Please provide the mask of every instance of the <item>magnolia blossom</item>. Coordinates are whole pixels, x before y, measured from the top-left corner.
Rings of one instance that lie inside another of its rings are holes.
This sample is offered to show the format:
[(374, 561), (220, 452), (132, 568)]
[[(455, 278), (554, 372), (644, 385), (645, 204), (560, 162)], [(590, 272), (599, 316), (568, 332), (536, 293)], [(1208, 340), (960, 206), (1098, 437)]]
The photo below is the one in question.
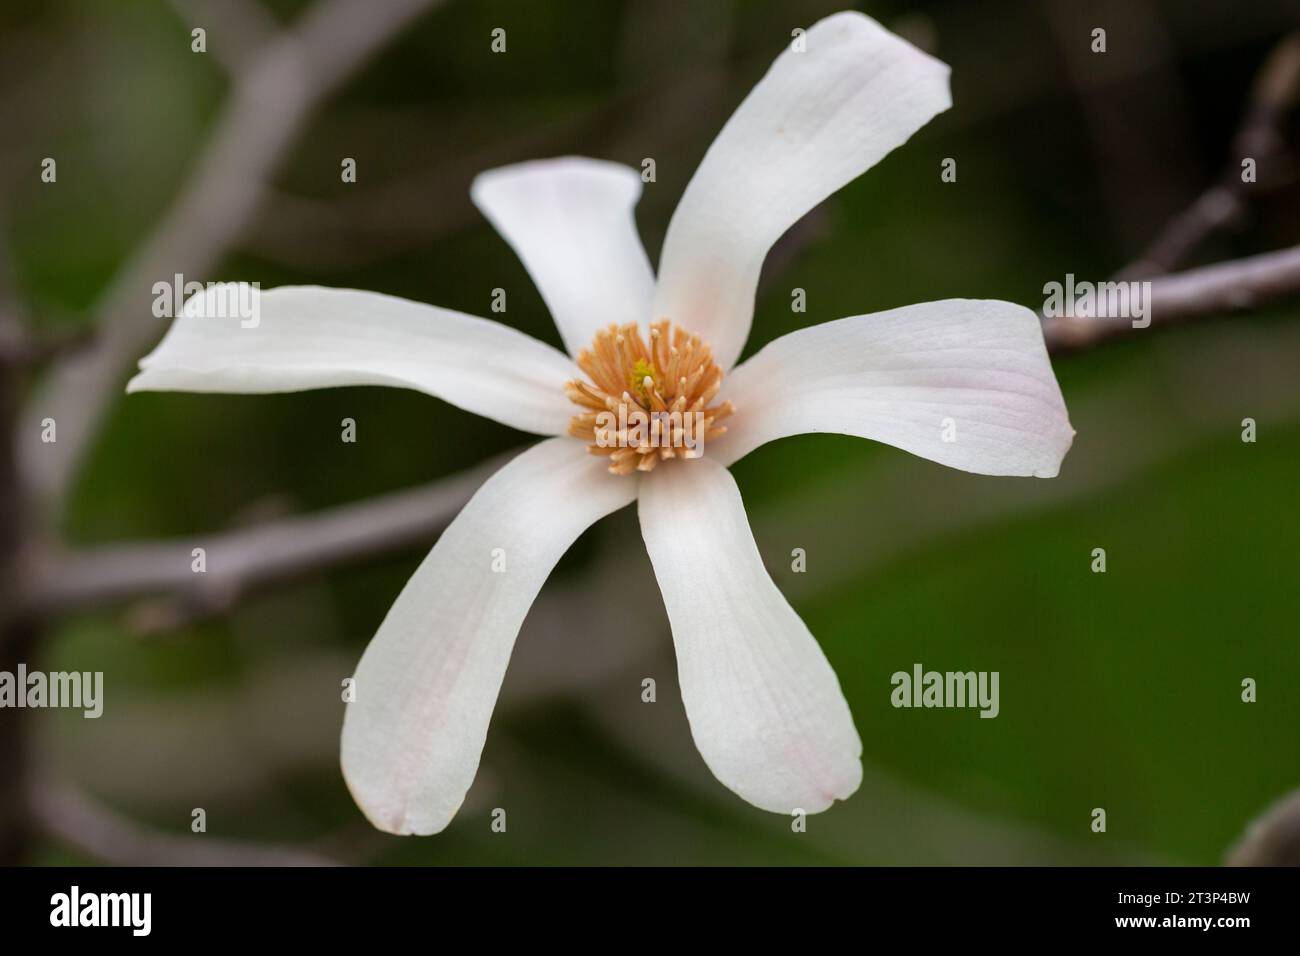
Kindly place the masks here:
[[(729, 465), (771, 439), (822, 431), (872, 439), (961, 470), (989, 475), (1054, 476), (1074, 436), (1034, 312), (1000, 300), (946, 300), (840, 319), (785, 335), (736, 367), (751, 324), (757, 279), (768, 248), (803, 214), (896, 148), (950, 103), (947, 67), (857, 13), (840, 13), (808, 29), (804, 45), (783, 52), (713, 141), (670, 222), (656, 278), (638, 236), (632, 211), (642, 189), (638, 172), (613, 163), (574, 157), (525, 163), (483, 173), (473, 184), (471, 198), (521, 257), (559, 327), (568, 355), (501, 324), (436, 307), (363, 291), (290, 286), (262, 293), (260, 323), (247, 328), (192, 299), (128, 390), (258, 393), (365, 384), (414, 388), (517, 429), (550, 437), (520, 454), (483, 484), (414, 573), (361, 658), (342, 730), (342, 769), (354, 798), (375, 827), (394, 833), (434, 834), (449, 825), (475, 776), (495, 702), (520, 625), (552, 568), (584, 528), (633, 501), (672, 629), (685, 708), (698, 749), (716, 778), (749, 803), (773, 812), (817, 812), (852, 794), (861, 783), (861, 743), (836, 677), (809, 630), (766, 573)], [(601, 415), (674, 411), (700, 417), (703, 444), (694, 451), (674, 441), (674, 425), (654, 426), (659, 442)], [(505, 569), (492, 568), (495, 549), (504, 551)]]

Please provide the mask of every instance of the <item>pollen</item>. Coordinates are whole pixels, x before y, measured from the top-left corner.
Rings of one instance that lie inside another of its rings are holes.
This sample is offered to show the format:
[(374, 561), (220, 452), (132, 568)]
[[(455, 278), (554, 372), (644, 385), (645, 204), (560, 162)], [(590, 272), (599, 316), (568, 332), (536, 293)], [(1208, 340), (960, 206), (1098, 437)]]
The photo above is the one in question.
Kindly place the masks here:
[(580, 351), (575, 361), (590, 380), (572, 380), (565, 385), (566, 395), (583, 410), (571, 418), (567, 433), (588, 443), (592, 454), (609, 457), (609, 472), (622, 475), (653, 470), (660, 462), (701, 457), (705, 443), (725, 433), (726, 426), (718, 424), (734, 412), (731, 402), (713, 403), (721, 387), (723, 373), (707, 344), (665, 319), (651, 325), (648, 344), (635, 323), (608, 326), (597, 333), (591, 346)]

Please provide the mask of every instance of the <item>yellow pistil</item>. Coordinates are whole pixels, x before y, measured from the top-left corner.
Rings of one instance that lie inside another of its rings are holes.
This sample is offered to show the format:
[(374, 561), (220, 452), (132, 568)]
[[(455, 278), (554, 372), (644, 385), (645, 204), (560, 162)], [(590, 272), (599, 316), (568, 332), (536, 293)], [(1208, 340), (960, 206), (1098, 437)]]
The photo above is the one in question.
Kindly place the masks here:
[(724, 375), (705, 343), (664, 319), (652, 325), (648, 345), (636, 324), (611, 325), (597, 333), (591, 347), (580, 351), (576, 361), (590, 381), (575, 380), (566, 384), (566, 395), (584, 410), (570, 419), (569, 434), (588, 442), (591, 453), (609, 457), (609, 471), (618, 474), (652, 470), (661, 460), (700, 457), (705, 443), (724, 433), (727, 427), (717, 424), (735, 410), (729, 401), (713, 405)]
[(637, 359), (628, 378), (628, 386), (632, 393), (637, 396), (640, 403), (644, 405), (650, 402), (650, 392), (656, 384), (656, 371), (650, 363), (644, 359)]

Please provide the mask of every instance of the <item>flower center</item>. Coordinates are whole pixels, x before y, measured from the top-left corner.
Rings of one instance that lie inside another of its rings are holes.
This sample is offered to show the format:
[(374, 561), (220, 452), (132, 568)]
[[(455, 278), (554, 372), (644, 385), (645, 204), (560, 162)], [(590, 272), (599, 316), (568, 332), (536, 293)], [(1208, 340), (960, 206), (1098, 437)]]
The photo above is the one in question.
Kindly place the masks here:
[(589, 443), (591, 453), (609, 457), (609, 471), (618, 474), (652, 470), (662, 460), (701, 457), (705, 441), (723, 434), (727, 427), (716, 424), (734, 412), (731, 402), (710, 405), (720, 389), (723, 375), (707, 344), (664, 319), (651, 326), (648, 346), (636, 324), (611, 325), (597, 333), (590, 348), (581, 350), (575, 360), (591, 381), (573, 380), (566, 384), (566, 395), (584, 410), (571, 418), (568, 433)]

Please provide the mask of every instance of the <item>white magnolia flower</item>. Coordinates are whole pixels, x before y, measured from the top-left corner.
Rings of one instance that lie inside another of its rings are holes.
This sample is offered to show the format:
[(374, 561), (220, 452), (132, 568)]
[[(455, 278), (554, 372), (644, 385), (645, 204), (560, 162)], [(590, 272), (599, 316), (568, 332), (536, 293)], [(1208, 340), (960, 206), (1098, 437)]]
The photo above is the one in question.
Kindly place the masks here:
[[(214, 317), (196, 296), (141, 368), (128, 390), (254, 393), (366, 384), (414, 388), (513, 427), (548, 436), (488, 478), (415, 571), (360, 660), (341, 735), (342, 768), (355, 800), (376, 827), (394, 833), (434, 834), (449, 825), (476, 774), (491, 715), (520, 625), (552, 568), (584, 528), (633, 501), (671, 624), (683, 699), (695, 742), (715, 777), (744, 799), (765, 810), (818, 812), (854, 793), (861, 780), (861, 744), (838, 681), (816, 641), (765, 571), (729, 465), (767, 441), (803, 432), (841, 433), (881, 441), (951, 467), (987, 475), (1054, 476), (1074, 436), (1034, 313), (1001, 301), (947, 300), (841, 319), (783, 336), (734, 369), (750, 328), (759, 269), (771, 245), (808, 210), (879, 161), (950, 104), (947, 67), (860, 14), (841, 12), (809, 29), (804, 50), (786, 49), (725, 125), (688, 186), (668, 230), (656, 279), (632, 218), (642, 181), (633, 169), (581, 157), (532, 162), (483, 173), (472, 186), (472, 199), (519, 254), (553, 315), (570, 356), (500, 324), (435, 307), (362, 291), (287, 286), (263, 293), (257, 328)], [(618, 429), (593, 420), (604, 409), (707, 411), (702, 456), (635, 438), (628, 447), (601, 447)], [(493, 573), (491, 552), (505, 549), (506, 572)]]

